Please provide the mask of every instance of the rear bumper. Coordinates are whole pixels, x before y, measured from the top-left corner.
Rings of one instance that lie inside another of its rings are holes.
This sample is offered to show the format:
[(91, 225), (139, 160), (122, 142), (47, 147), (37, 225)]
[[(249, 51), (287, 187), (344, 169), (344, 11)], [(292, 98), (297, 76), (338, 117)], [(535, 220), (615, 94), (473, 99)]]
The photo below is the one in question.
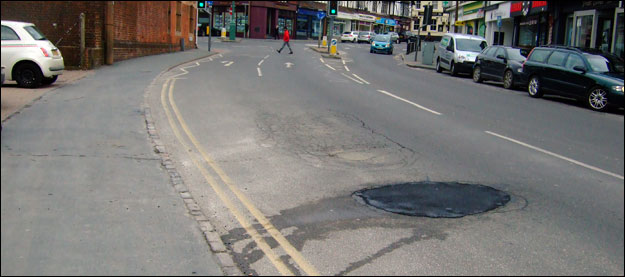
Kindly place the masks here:
[(58, 58), (45, 59), (43, 62), (42, 60), (41, 68), (42, 72), (45, 77), (50, 77), (63, 74), (64, 68), (64, 61), (62, 57)]

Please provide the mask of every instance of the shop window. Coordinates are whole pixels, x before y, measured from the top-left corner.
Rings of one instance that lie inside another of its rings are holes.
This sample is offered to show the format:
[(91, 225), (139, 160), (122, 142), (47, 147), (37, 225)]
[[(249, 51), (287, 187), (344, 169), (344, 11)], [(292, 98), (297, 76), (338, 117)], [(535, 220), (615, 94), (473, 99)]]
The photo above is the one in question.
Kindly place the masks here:
[(616, 25), (614, 39), (613, 50), (612, 52), (616, 55), (622, 58), (624, 58), (624, 27), (623, 16), (624, 14), (625, 13), (621, 12), (617, 14), (616, 21)]
[(496, 45), (503, 45), (504, 43), (505, 32), (494, 32), (494, 37), (493, 44)]

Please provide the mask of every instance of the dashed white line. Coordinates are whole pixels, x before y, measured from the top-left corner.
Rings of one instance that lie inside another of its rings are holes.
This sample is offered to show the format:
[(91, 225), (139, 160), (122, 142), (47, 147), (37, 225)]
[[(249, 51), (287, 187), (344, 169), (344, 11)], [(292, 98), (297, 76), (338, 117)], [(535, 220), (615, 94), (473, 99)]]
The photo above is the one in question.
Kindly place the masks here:
[(267, 59), (269, 56), (270, 55), (266, 55), (263, 59)]
[(336, 71), (336, 69), (329, 65), (324, 63), (324, 65), (333, 70)]
[(324, 58), (320, 58), (321, 62), (324, 63), (326, 62), (322, 59)]
[(580, 162), (552, 152), (530, 145), (511, 138), (506, 137), (489, 131), (484, 131), (487, 133), (494, 136), (513, 142), (526, 147), (552, 156), (572, 163), (602, 173), (619, 179), (624, 180), (624, 176), (619, 175), (599, 168)]
[(342, 62), (345, 66), (346, 62), (345, 64), (345, 60), (342, 59)]
[(350, 76), (343, 73), (340, 73), (347, 78), (348, 78), (355, 82), (359, 84), (363, 84), (363, 83), (351, 77)]
[(355, 74), (351, 74), (360, 80), (364, 83), (367, 84), (371, 84), (365, 80), (357, 75)]
[(348, 71), (349, 72), (350, 71), (348, 67), (345, 65), (344, 66), (347, 72)]
[(235, 62), (231, 61), (226, 64), (223, 66), (229, 66), (233, 64)]
[(258, 63), (258, 66), (262, 66), (261, 65), (264, 61), (264, 59), (262, 60)]
[(424, 110), (437, 115), (441, 115), (441, 113), (439, 113), (430, 109), (424, 107), (420, 105), (410, 101), (394, 95), (386, 91), (382, 90), (377, 90), (377, 91), (405, 102), (417, 107)]
[(260, 68), (258, 67), (257, 66), (258, 76), (261, 77), (262, 77), (262, 73)]

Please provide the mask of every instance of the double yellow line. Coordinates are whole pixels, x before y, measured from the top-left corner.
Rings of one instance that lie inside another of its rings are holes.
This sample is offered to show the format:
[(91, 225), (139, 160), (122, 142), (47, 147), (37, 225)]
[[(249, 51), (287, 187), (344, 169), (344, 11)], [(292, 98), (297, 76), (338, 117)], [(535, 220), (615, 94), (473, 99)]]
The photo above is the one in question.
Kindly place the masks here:
[[(170, 125), (174, 133), (178, 140), (185, 149), (193, 149), (186, 141), (176, 123), (169, 106), (169, 104), (178, 123), (187, 137), (200, 154), (203, 159), (217, 174), (227, 189), (231, 191), (245, 208), (249, 211), (258, 222), (278, 243), (284, 250), (306, 274), (314, 276), (319, 276), (320, 274), (289, 242), (234, 184), (232, 181), (218, 165), (209, 156), (189, 129), (173, 99), (173, 94), (176, 77), (189, 73), (183, 68), (179, 68), (185, 72), (174, 76), (167, 79), (162, 86), (161, 97), (161, 103), (168, 119)], [(272, 249), (244, 215), (235, 205), (226, 194), (226, 192), (218, 182), (213, 178), (205, 167), (203, 162), (193, 155), (189, 154), (193, 162), (221, 200), (269, 259), (279, 272), (283, 275), (295, 275)], [(167, 94), (167, 88), (169, 84), (169, 89)], [(167, 98), (170, 101), (168, 106)]]

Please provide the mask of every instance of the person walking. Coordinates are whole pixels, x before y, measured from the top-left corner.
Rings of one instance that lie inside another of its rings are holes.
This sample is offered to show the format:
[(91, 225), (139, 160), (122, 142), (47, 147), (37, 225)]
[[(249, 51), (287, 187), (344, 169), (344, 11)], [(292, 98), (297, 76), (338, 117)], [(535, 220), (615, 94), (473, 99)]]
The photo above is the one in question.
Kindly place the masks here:
[(279, 27), (277, 24), (275, 27), (275, 35), (274, 39), (277, 40), (279, 39)]
[(288, 54), (293, 54), (293, 52), (291, 48), (289, 43), (290, 39), (289, 32), (287, 28), (285, 28), (283, 38), (284, 42), (282, 46), (279, 50), (276, 51), (280, 54), (286, 44), (291, 52)]

